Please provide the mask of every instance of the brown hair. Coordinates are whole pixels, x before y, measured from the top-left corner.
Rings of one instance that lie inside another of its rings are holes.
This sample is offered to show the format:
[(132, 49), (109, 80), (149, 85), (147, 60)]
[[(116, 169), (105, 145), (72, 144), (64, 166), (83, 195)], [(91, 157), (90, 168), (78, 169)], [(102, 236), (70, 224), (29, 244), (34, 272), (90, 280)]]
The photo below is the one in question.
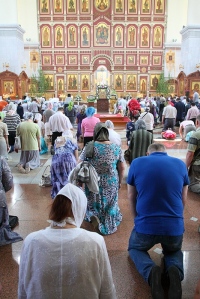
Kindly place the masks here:
[(49, 219), (55, 221), (55, 222), (59, 222), (63, 220), (67, 217), (73, 217), (72, 208), (72, 204), (70, 199), (65, 196), (61, 194), (57, 195), (53, 202), (51, 206), (51, 209), (49, 215)]

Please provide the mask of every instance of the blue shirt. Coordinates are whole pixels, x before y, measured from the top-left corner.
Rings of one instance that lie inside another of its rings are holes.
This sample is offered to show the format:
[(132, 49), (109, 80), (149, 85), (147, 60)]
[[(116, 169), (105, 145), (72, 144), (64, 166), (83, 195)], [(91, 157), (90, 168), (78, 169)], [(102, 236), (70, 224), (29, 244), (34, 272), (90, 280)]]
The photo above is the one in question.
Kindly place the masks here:
[(184, 231), (183, 211), (182, 192), (184, 186), (189, 184), (188, 172), (185, 163), (179, 159), (169, 156), (165, 153), (161, 152), (155, 152), (148, 156), (137, 158), (132, 161), (129, 171), (127, 182), (130, 185), (135, 186), (138, 194), (137, 196), (136, 209), (137, 215), (135, 218), (135, 230), (140, 233), (155, 235), (166, 235), (175, 236), (182, 235)]

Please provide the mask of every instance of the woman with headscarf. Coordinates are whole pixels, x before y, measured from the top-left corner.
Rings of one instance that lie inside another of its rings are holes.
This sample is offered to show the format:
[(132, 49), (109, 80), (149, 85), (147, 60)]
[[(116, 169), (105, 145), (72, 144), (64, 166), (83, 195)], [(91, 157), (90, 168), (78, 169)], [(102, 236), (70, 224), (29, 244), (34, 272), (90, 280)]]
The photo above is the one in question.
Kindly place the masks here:
[(11, 189), (13, 185), (13, 177), (10, 169), (6, 161), (3, 157), (0, 157), (0, 246), (9, 244), (17, 242), (22, 240), (22, 239), (17, 233), (12, 231), (10, 226), (9, 223), (9, 215), (6, 201), (6, 197), (5, 193)]
[(16, 112), (16, 106), (15, 104), (11, 102), (8, 106), (8, 111), (6, 114), (5, 118), (4, 118), (3, 122), (7, 124), (8, 132), (9, 133), (8, 138), (10, 148), (9, 153), (13, 152), (14, 150), (14, 146), (16, 134), (16, 129), (18, 125), (21, 121), (20, 122), (20, 117)]
[(87, 184), (85, 187), (85, 193), (88, 199), (88, 206), (86, 214), (86, 221), (91, 221), (101, 234), (107, 235), (116, 232), (118, 226), (122, 220), (122, 216), (118, 204), (118, 191), (121, 186), (124, 170), (124, 160), (121, 148), (117, 145), (109, 141), (109, 133), (107, 127), (102, 123), (97, 123), (94, 129), (94, 141), (90, 142), (83, 150), (79, 158), (83, 162), (87, 156), (87, 159), (95, 169), (99, 177), (99, 193), (96, 194), (88, 190)]
[(21, 254), (19, 272), (18, 299), (27, 298), (35, 298), (40, 299), (45, 298), (52, 299), (56, 298), (79, 299), (77, 298), (86, 299), (116, 299), (116, 294), (115, 287), (113, 283), (111, 268), (105, 244), (103, 237), (93, 232), (90, 232), (80, 228), (84, 218), (87, 206), (87, 199), (81, 189), (69, 183), (59, 191), (52, 204), (49, 216), (50, 227), (34, 232), (27, 236), (24, 242)]
[(42, 120), (42, 115), (40, 113), (36, 113), (34, 116), (34, 123), (37, 123), (40, 129), (40, 136), (41, 134), (40, 141), (41, 149), (40, 154), (44, 154), (48, 152), (48, 148), (46, 142), (44, 138), (45, 136), (45, 126), (43, 121)]
[(31, 169), (34, 169), (40, 166), (40, 159), (39, 155), (40, 147), (40, 129), (38, 125), (34, 123), (33, 122), (33, 113), (29, 112), (26, 112), (24, 116), (25, 121), (20, 124), (17, 128), (17, 136), (20, 136), (21, 146), (21, 152), (20, 161), (18, 165), (18, 168), (19, 172), (24, 173), (29, 173)]
[(80, 112), (77, 115), (77, 120), (76, 118), (77, 128), (77, 139), (80, 143), (80, 136), (82, 136), (81, 125), (82, 124), (82, 120), (87, 117), (86, 115), (86, 111), (87, 107), (86, 105), (82, 105)]
[(68, 177), (71, 171), (76, 167), (78, 159), (78, 147), (73, 138), (65, 136), (59, 136), (55, 141), (54, 150), (55, 148), (55, 153), (52, 158), (51, 169), (51, 181), (52, 185), (51, 196), (54, 199), (57, 194), (68, 182)]
[(9, 147), (8, 138), (9, 133), (8, 132), (7, 124), (2, 122), (1, 115), (0, 118), (0, 156), (2, 156), (6, 158), (7, 158), (8, 154)]
[(49, 118), (54, 114), (56, 113), (53, 110), (53, 104), (52, 102), (48, 102), (48, 106), (46, 107), (48, 107), (43, 113), (43, 121), (45, 125), (45, 136), (51, 139), (52, 133), (52, 131), (50, 129), (49, 122)]
[(65, 114), (69, 119), (72, 125), (73, 126), (74, 126), (76, 118), (76, 109), (75, 109), (73, 101), (70, 101), (69, 105), (66, 107), (64, 112)]
[(145, 112), (142, 112), (140, 115), (139, 119), (141, 119), (145, 122), (147, 131), (153, 134), (154, 122), (154, 117), (152, 113), (150, 111), (150, 107), (146, 107), (145, 110)]
[(130, 154), (130, 158), (129, 163), (131, 163), (135, 158), (143, 156), (146, 156), (147, 152), (148, 146), (153, 143), (153, 134), (147, 131), (146, 129), (146, 125), (144, 121), (145, 120), (140, 119), (135, 122), (135, 131), (133, 131), (130, 140), (129, 148)]
[(105, 124), (108, 129), (109, 133), (109, 140), (113, 143), (117, 144), (117, 145), (121, 146), (121, 138), (119, 134), (114, 130), (114, 125), (112, 121), (108, 120), (106, 120)]
[(81, 128), (82, 132), (82, 136), (84, 137), (84, 146), (89, 142), (93, 140), (94, 128), (97, 123), (100, 122), (100, 119), (94, 116), (95, 112), (95, 108), (93, 107), (88, 107), (86, 111), (86, 115), (87, 117), (82, 120)]

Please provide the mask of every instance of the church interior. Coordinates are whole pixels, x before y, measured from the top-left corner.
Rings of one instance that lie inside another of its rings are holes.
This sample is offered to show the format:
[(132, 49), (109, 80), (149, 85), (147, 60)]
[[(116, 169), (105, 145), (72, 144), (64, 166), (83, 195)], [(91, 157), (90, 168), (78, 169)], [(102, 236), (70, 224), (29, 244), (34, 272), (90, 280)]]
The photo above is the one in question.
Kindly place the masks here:
[[(105, 105), (110, 105), (113, 99), (130, 96), (132, 97), (157, 96), (157, 87), (161, 73), (169, 82), (169, 94), (179, 96), (192, 95), (194, 90), (200, 91), (200, 24), (199, 20), (200, 0), (121, 0), (96, 0), (92, 1), (76, 0), (1, 0), (0, 17), (1, 21), (0, 28), (0, 98), (4, 99), (19, 100), (25, 95), (32, 96), (33, 84), (31, 80), (41, 68), (48, 83), (48, 89), (44, 95), (46, 99), (55, 98), (62, 100), (70, 93), (75, 99), (80, 98), (82, 103), (90, 104), (90, 98), (94, 100), (102, 89), (109, 90), (109, 98), (106, 94), (95, 103), (98, 113), (108, 111), (109, 107), (105, 109)], [(19, 160), (19, 153), (12, 152), (7, 159), (14, 178), (14, 186), (6, 195), (10, 215), (19, 216), (19, 224), (14, 230), (24, 238), (30, 233), (47, 227), (49, 207), (52, 201), (49, 187), (43, 188), (38, 185), (46, 166), (50, 164), (52, 157), (50, 153), (41, 156), (41, 167), (33, 170), (26, 176), (18, 172), (16, 167)], [(129, 258), (127, 249), (129, 237), (133, 226), (133, 222), (127, 197), (127, 187), (126, 180), (128, 169), (128, 164), (122, 186), (119, 192), (119, 205), (124, 218), (116, 233), (104, 237), (107, 248), (118, 299), (152, 299), (150, 288), (144, 281)], [(195, 288), (200, 277), (200, 239), (199, 224), (200, 214), (199, 195), (189, 192), (184, 213), (185, 227), (183, 246), (185, 278), (182, 283), (183, 299), (194, 299)], [(0, 298), (9, 299), (17, 299), (18, 273), (23, 241), (0, 247), (1, 260), (0, 265)], [(185, 161), (187, 149), (187, 143), (179, 138), (173, 141), (162, 141), (169, 155)], [(159, 265), (163, 266), (162, 248), (158, 244), (149, 251), (150, 256)], [(126, 148), (126, 123), (116, 123), (115, 130), (121, 135), (123, 152)], [(154, 142), (158, 142), (163, 128), (160, 123), (154, 130)], [(90, 231), (95, 231), (91, 224), (84, 222), (82, 227)]]

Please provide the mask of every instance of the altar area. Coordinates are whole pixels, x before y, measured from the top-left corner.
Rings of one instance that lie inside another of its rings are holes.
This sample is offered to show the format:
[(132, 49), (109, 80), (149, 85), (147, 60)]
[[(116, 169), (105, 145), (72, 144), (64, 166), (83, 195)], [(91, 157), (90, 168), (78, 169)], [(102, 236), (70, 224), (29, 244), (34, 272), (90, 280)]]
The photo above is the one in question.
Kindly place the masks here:
[(117, 97), (116, 93), (111, 92), (109, 86), (105, 84), (100, 84), (96, 86), (96, 97), (95, 95), (97, 102), (97, 113), (110, 113), (110, 114), (114, 113), (114, 106), (117, 101)]

